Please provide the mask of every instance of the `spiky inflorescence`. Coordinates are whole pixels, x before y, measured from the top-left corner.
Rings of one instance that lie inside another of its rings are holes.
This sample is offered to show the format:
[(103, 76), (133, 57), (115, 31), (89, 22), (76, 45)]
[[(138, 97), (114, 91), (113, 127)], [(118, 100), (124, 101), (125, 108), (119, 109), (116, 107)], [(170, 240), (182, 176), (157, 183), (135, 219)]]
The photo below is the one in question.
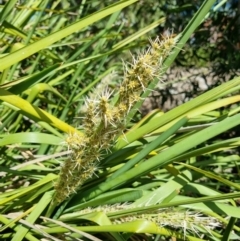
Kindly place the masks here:
[(115, 106), (111, 105), (109, 100), (112, 94), (108, 88), (103, 91), (101, 95), (96, 96), (95, 99), (86, 99), (85, 104), (85, 116), (83, 119), (84, 136), (80, 136), (74, 133), (70, 133), (66, 140), (67, 145), (72, 152), (71, 156), (62, 166), (59, 178), (55, 186), (56, 193), (55, 196), (55, 201), (60, 202), (64, 200), (77, 190), (85, 181), (92, 177), (96, 170), (99, 161), (104, 152), (109, 150), (117, 136), (121, 134), (125, 128), (125, 120), (128, 113), (137, 101), (139, 101), (141, 94), (146, 89), (154, 77), (159, 77), (163, 69), (163, 61), (171, 52), (176, 43), (177, 39), (175, 38), (166, 37), (161, 42), (158, 37), (155, 41), (151, 41), (151, 45), (145, 53), (140, 55), (137, 59), (133, 59), (133, 63), (129, 68), (125, 67), (125, 75), (119, 91), (119, 99)]
[[(124, 210), (130, 210), (135, 207), (131, 205), (121, 204), (116, 204), (114, 205), (107, 205), (99, 206), (95, 208), (87, 208), (82, 210), (77, 213), (81, 215), (97, 212), (102, 212), (106, 214), (111, 220), (115, 224), (119, 224), (139, 220), (147, 220), (157, 224), (160, 227), (169, 226), (167, 227), (179, 228), (183, 229), (185, 236), (187, 230), (194, 233), (198, 233), (197, 227), (201, 227), (209, 232), (213, 229), (217, 227), (222, 226), (215, 217), (205, 216), (197, 212), (191, 211), (178, 210), (170, 208), (166, 208), (142, 212), (135, 214), (130, 214), (121, 216), (119, 211)], [(115, 213), (117, 212), (117, 218)]]

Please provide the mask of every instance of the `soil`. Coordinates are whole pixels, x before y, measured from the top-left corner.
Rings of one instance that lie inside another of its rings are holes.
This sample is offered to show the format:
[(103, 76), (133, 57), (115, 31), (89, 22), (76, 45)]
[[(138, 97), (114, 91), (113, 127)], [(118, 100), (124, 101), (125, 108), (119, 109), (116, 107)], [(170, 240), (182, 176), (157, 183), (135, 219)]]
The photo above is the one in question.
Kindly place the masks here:
[(173, 67), (167, 71), (167, 73), (163, 76), (162, 80), (151, 94), (145, 101), (141, 109), (142, 114), (145, 115), (154, 109), (158, 108), (165, 112), (181, 104), (186, 102), (203, 93), (227, 81), (232, 79), (233, 77), (240, 76), (240, 71), (232, 71), (226, 74), (222, 74), (220, 75), (215, 72), (213, 68), (209, 67), (194, 68), (184, 67)]

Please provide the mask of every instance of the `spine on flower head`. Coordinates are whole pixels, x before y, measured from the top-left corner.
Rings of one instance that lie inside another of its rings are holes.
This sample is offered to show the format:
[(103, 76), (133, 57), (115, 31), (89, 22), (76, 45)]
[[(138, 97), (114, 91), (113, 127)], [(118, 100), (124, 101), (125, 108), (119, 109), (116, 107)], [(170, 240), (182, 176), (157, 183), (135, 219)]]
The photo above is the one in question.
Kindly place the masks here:
[(109, 150), (118, 136), (121, 134), (125, 127), (125, 118), (132, 107), (140, 98), (142, 92), (146, 89), (153, 78), (160, 77), (163, 67), (163, 61), (171, 52), (176, 43), (176, 38), (167, 37), (162, 40), (158, 38), (154, 41), (150, 41), (151, 45), (147, 51), (139, 56), (137, 59), (133, 58), (133, 63), (129, 66), (125, 68), (125, 75), (119, 91), (119, 98), (116, 104), (112, 106), (110, 100), (112, 92), (107, 88), (100, 94), (93, 99), (85, 99), (85, 116), (82, 124), (84, 131), (84, 135), (80, 136), (75, 133), (70, 133), (66, 140), (66, 143), (71, 151), (71, 156), (66, 160), (61, 169), (58, 181), (55, 185), (56, 192), (55, 197), (55, 202), (61, 202), (75, 192), (79, 186), (92, 177), (97, 169), (100, 160), (103, 153)]

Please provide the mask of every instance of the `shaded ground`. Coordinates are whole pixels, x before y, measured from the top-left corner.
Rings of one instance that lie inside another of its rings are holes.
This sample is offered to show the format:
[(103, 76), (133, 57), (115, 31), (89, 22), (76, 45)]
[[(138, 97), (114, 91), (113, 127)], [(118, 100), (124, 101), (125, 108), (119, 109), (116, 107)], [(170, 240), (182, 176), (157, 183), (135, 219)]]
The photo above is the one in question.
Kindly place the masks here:
[(216, 86), (220, 85), (222, 83), (232, 79), (233, 77), (240, 76), (240, 71), (222, 75), (218, 75), (214, 72), (212, 68), (208, 68), (204, 67), (200, 68), (178, 67), (173, 67), (163, 76), (163, 80), (165, 83), (174, 82), (166, 86), (161, 83), (160, 82), (158, 86), (145, 101), (141, 109), (142, 114), (145, 115), (150, 111), (157, 108), (161, 109), (165, 112), (181, 104), (186, 102), (204, 92), (211, 89)]

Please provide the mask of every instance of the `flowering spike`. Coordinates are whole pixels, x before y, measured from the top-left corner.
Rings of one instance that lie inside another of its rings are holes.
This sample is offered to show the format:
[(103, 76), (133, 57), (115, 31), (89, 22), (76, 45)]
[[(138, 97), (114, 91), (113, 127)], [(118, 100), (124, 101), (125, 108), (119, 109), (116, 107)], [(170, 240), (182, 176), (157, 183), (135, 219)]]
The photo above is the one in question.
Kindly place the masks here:
[[(186, 236), (186, 232), (189, 231), (198, 234), (197, 226), (199, 226), (210, 232), (215, 228), (221, 226), (217, 219), (213, 217), (204, 216), (197, 212), (191, 211), (186, 211), (169, 208), (154, 210), (138, 213), (137, 214), (129, 212), (130, 214), (124, 216), (120, 216), (120, 212), (118, 211), (125, 210), (130, 210), (134, 208), (134, 206), (125, 204), (117, 204), (113, 205), (107, 205), (99, 206), (95, 208), (88, 208), (81, 210), (78, 214), (82, 215), (97, 212), (103, 212), (112, 220), (113, 224), (119, 224), (139, 220), (147, 220), (157, 224), (160, 227), (168, 226), (174, 228), (179, 228), (183, 229), (184, 236)], [(117, 212), (117, 218), (115, 218), (115, 212)]]
[(163, 61), (171, 52), (176, 43), (176, 39), (168, 37), (160, 41), (158, 37), (154, 41), (150, 41), (151, 45), (145, 53), (139, 55), (137, 58), (133, 57), (132, 63), (129, 67), (125, 64), (124, 72), (125, 74), (124, 79), (120, 86), (118, 102), (113, 106), (110, 101), (110, 99), (113, 93), (108, 87), (103, 90), (101, 94), (95, 94), (94, 97), (85, 99), (85, 114), (82, 125), (85, 134), (82, 137), (77, 134), (70, 134), (65, 141), (71, 151), (71, 156), (66, 161), (61, 169), (58, 181), (55, 185), (56, 192), (55, 197), (55, 202), (62, 202), (72, 194), (76, 192), (77, 188), (93, 176), (96, 175), (97, 166), (103, 154), (109, 151), (117, 137), (122, 134), (126, 127), (125, 120), (127, 115), (136, 102), (140, 100), (141, 93), (147, 89), (153, 78), (160, 76), (163, 68)]

